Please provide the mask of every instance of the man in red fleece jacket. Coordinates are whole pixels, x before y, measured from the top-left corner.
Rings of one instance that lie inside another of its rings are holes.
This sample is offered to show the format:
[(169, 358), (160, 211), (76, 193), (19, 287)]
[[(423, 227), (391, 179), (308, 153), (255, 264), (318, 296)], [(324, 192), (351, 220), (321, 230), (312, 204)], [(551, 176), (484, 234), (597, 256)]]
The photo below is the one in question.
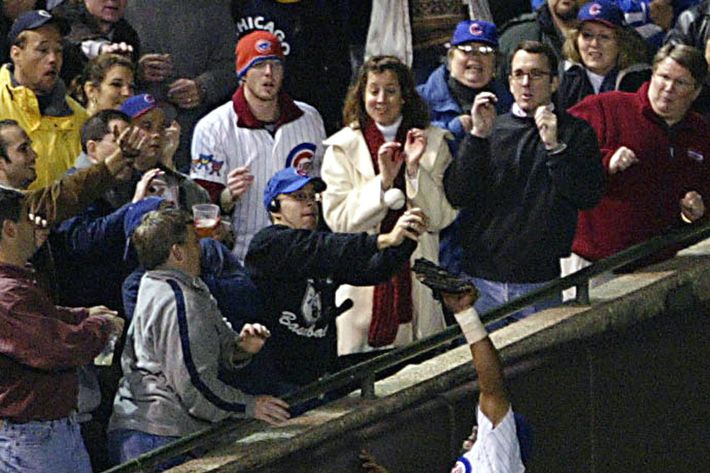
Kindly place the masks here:
[(705, 216), (704, 198), (710, 196), (710, 126), (698, 113), (690, 111), (691, 105), (700, 92), (708, 70), (703, 54), (697, 49), (683, 45), (666, 45), (654, 57), (652, 78), (635, 93), (613, 92), (591, 96), (570, 109), (570, 113), (587, 121), (596, 130), (607, 175), (607, 193), (595, 208), (580, 212), (573, 248), (575, 261), (562, 272), (568, 273), (660, 234), (672, 226), (695, 222)]

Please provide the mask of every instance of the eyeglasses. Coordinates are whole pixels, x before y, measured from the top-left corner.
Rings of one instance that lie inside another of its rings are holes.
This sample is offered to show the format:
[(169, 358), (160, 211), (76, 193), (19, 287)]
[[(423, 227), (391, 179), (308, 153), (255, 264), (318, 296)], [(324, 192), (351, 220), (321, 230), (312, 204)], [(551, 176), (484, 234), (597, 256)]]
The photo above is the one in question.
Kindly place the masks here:
[(283, 194), (284, 198), (289, 198), (295, 200), (299, 202), (307, 202), (320, 201), (320, 194), (311, 192), (300, 191), (288, 194)]
[(551, 71), (545, 71), (534, 69), (530, 71), (514, 70), (510, 75), (510, 80), (517, 82), (522, 82), (526, 76), (531, 82), (539, 81), (545, 77), (551, 75)]
[(580, 37), (586, 42), (591, 43), (595, 38), (599, 44), (607, 44), (615, 39), (613, 35), (605, 34), (595, 34), (585, 31), (580, 32)]
[(687, 91), (695, 88), (695, 81), (691, 81), (683, 79), (674, 79), (669, 76), (665, 74), (658, 73), (654, 73), (653, 77), (657, 79), (665, 86), (669, 85), (676, 86), (681, 90)]
[(494, 54), (495, 49), (489, 46), (483, 45), (479, 45), (464, 44), (460, 45), (456, 45), (455, 48), (460, 51), (467, 55), (472, 56), (486, 56)]

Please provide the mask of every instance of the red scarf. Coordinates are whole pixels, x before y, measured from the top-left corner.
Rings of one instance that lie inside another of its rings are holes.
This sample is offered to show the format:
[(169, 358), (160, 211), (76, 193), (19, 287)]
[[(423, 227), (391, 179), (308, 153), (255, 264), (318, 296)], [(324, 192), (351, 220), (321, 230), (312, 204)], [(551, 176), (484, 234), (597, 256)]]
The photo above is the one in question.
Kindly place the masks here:
[[(375, 286), (373, 295), (372, 316), (368, 334), (368, 342), (370, 346), (379, 347), (392, 344), (395, 340), (399, 324), (411, 322), (413, 318), (412, 299), (411, 289), (412, 285), (409, 260), (407, 261), (401, 270), (388, 281)], [(379, 148), (385, 143), (385, 139), (373, 120), (368, 119), (363, 130), (364, 137), (370, 153), (375, 173), (379, 175), (378, 152)], [(405, 208), (398, 210), (388, 210), (380, 226), (380, 233), (387, 233), (393, 229), (397, 221), (404, 212)], [(406, 196), (405, 177), (405, 167), (403, 164), (394, 181), (393, 187), (402, 190)], [(395, 140), (400, 143), (404, 143), (406, 131), (401, 126), (397, 131)]]

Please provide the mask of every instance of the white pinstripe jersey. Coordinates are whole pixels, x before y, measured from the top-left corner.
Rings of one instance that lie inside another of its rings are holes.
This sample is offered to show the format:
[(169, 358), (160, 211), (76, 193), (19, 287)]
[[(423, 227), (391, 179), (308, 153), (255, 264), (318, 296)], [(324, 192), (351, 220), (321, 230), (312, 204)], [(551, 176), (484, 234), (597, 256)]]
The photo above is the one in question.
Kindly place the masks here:
[(269, 178), (282, 168), (292, 166), (310, 170), (310, 174), (319, 175), (324, 151), (322, 143), (325, 138), (325, 133), (322, 118), (316, 109), (302, 102), (294, 102), (305, 114), (279, 127), (274, 136), (264, 128), (256, 129), (237, 126), (237, 115), (231, 100), (202, 118), (196, 126), (191, 147), (192, 160), (190, 177), (218, 183), (226, 186), (229, 172), (238, 167), (248, 164), (254, 180), (248, 191), (237, 200), (232, 215), (232, 226), (237, 239), (233, 253), (243, 262), (250, 241), (259, 230), (270, 224), (267, 212), (263, 204), (263, 193)]
[(451, 473), (524, 473), (525, 469), (521, 459), (520, 446), (517, 435), (516, 426), (513, 412), (511, 407), (499, 424), (494, 428), (491, 422), (477, 407), (477, 422), (478, 428), (477, 437), (472, 448), (458, 460)]

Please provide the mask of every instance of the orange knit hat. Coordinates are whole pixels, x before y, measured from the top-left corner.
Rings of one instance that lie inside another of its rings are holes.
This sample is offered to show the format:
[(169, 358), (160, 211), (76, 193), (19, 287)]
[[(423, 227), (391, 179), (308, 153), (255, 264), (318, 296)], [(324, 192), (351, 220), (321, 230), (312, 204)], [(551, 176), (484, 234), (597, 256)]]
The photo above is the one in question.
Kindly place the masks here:
[(241, 79), (253, 65), (266, 60), (277, 60), (284, 61), (284, 55), (280, 41), (276, 36), (269, 32), (264, 30), (258, 30), (250, 33), (240, 39), (237, 44), (236, 49), (236, 72)]

